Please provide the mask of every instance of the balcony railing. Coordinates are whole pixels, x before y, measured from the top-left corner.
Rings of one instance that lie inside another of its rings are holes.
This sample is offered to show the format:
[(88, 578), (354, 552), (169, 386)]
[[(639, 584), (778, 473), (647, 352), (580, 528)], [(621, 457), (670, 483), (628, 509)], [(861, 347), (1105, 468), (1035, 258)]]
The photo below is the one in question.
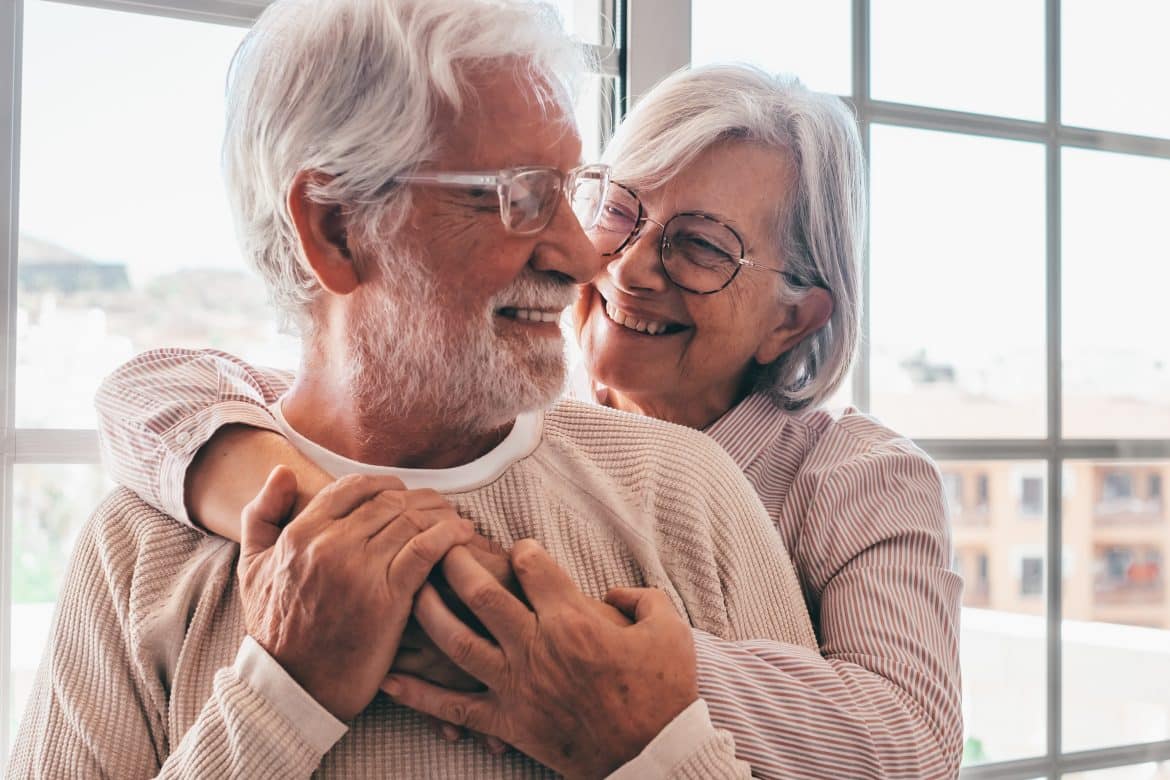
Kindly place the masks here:
[(1149, 499), (1129, 498), (1104, 500), (1094, 506), (1094, 522), (1098, 525), (1128, 525), (1135, 524), (1146, 525), (1164, 522), (1164, 506), (1161, 499)]

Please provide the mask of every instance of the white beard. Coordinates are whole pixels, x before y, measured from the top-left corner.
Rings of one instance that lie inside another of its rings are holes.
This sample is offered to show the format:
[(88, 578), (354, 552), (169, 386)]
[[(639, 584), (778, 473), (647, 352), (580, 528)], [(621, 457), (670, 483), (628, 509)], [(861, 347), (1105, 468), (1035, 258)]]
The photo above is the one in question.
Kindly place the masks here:
[[(364, 285), (353, 294), (363, 296), (360, 316), (352, 323), (349, 335), (350, 379), (363, 419), (405, 418), (422, 413), (440, 422), (445, 429), (473, 435), (495, 430), (513, 421), (521, 413), (546, 407), (561, 393), (565, 379), (565, 344), (563, 338), (527, 336), (509, 323), (499, 323), (495, 311), (505, 306), (566, 309), (577, 295), (573, 285), (527, 270), (508, 287), (496, 294), (479, 315), (461, 322), (449, 317), (440, 286), (415, 255), (392, 259), (391, 283), (381, 281)], [(501, 324), (510, 332), (498, 332)]]

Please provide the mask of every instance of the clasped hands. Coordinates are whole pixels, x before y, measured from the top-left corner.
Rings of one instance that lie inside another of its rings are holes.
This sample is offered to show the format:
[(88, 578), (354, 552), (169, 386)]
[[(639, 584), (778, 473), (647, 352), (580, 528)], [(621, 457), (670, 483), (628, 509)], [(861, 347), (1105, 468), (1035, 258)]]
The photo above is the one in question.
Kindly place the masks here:
[[(244, 510), (239, 576), (246, 630), (315, 699), (340, 720), (350, 720), (367, 707), (380, 688), (398, 702), (428, 716), (498, 739), (568, 777), (602, 777), (628, 761), (698, 696), (695, 655), (689, 628), (662, 591), (642, 588), (614, 589), (604, 603), (588, 597), (535, 541), (520, 541), (507, 557), (479, 540), (470, 524), (433, 490), (408, 490), (393, 477), (348, 476), (325, 487), (287, 524), (298, 495), (293, 471), (278, 466), (259, 495)], [(436, 585), (438, 571), (450, 592), (446, 600)], [(406, 632), (412, 614), (422, 632)], [(466, 623), (473, 615), (482, 633)], [(449, 662), (427, 648), (427, 639)]]

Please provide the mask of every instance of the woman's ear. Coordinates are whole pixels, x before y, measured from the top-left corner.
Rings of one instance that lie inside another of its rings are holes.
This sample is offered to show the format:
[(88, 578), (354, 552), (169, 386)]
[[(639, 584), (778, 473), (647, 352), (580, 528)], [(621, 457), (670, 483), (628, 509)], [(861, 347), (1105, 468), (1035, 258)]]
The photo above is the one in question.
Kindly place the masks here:
[(348, 245), (346, 221), (339, 205), (317, 202), (311, 196), (312, 188), (326, 183), (333, 178), (318, 171), (301, 171), (295, 176), (288, 195), (287, 208), (296, 230), (302, 251), (317, 280), (327, 291), (339, 295), (346, 295), (352, 292), (361, 282)]
[(829, 291), (819, 287), (813, 287), (805, 291), (802, 298), (796, 303), (779, 307), (772, 327), (765, 334), (755, 353), (755, 360), (761, 365), (768, 365), (793, 348), (822, 327), (829, 321), (834, 309), (833, 299)]

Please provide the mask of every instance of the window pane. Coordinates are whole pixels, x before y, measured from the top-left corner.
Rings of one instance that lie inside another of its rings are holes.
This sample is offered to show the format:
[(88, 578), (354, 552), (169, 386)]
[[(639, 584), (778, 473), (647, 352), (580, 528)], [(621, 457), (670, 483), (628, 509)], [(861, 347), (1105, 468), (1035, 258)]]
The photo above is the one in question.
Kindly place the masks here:
[(964, 578), (964, 607), (961, 622), (961, 650), (965, 736), (964, 764), (968, 765), (1024, 758), (1045, 753), (1045, 578), (1046, 550), (1045, 533), (1046, 468), (1044, 462), (978, 462), (944, 461), (939, 464), (948, 498), (954, 547), (954, 569)]
[(613, 78), (591, 75), (582, 80), (576, 100), (576, 117), (582, 141), (582, 159), (590, 163), (600, 159), (604, 145), (612, 131), (613, 121), (612, 110), (614, 93), (618, 88), (618, 82)]
[(1170, 100), (1166, 99), (1166, 75), (1170, 70), (1170, 49), (1165, 45), (1170, 33), (1170, 4), (1162, 0), (1115, 0), (1106, 4), (1095, 0), (1063, 0), (1061, 11), (1062, 33), (1062, 119), (1065, 124), (1147, 135), (1170, 137)]
[(599, 45), (613, 45), (615, 34), (615, 20), (611, 18), (608, 10), (612, 3), (608, 0), (551, 0), (552, 4), (557, 8), (565, 28), (569, 33), (585, 43)]
[(773, 0), (765, 4), (754, 0), (692, 0), (692, 63), (698, 65), (721, 61), (749, 61), (771, 72), (795, 73), (812, 89), (847, 96), (852, 93), (851, 22), (851, 4), (846, 0), (820, 0), (814, 3), (791, 0)]
[(871, 13), (872, 95), (876, 99), (978, 113), (1042, 120), (1045, 114), (1044, 59), (1044, 2), (1040, 0), (984, 0), (978, 3), (938, 2), (934, 0), (873, 0)]
[(1064, 435), (1074, 438), (1170, 438), (1170, 310), (1166, 305), (1166, 292), (1170, 287), (1170, 247), (1164, 239), (1164, 223), (1170, 211), (1170, 161), (1069, 148), (1063, 151), (1063, 311)]
[(223, 192), (218, 157), (223, 126), (225, 73), (244, 29), (30, 0), (25, 3), (21, 164), (17, 372), (17, 425), (24, 427), (93, 427), (92, 397), (99, 379), (121, 361), (146, 348), (164, 345), (218, 346), (263, 364), (292, 365), (296, 352), (292, 340), (278, 336), (260, 280), (245, 267), (239, 255)]
[(1170, 571), (1170, 521), (1161, 486), (1170, 475), (1170, 462), (1069, 461), (1065, 467), (1063, 541), (1076, 565), (1066, 574), (1063, 598), (1064, 686), (1064, 751), (1087, 750), (1170, 738)]
[(18, 465), (14, 467), (12, 577), (11, 683), (10, 734), (15, 734), (44, 649), (61, 580), (78, 532), (102, 498), (113, 487), (97, 465)]
[(1044, 283), (1045, 237), (1044, 149), (1041, 145), (886, 126), (872, 127), (871, 312), (871, 400), (874, 413), (903, 434), (922, 437), (1037, 437), (1045, 435)]
[(1146, 763), (1100, 770), (1061, 775), (1063, 780), (1170, 780), (1170, 762), (1159, 762), (1157, 763)]

